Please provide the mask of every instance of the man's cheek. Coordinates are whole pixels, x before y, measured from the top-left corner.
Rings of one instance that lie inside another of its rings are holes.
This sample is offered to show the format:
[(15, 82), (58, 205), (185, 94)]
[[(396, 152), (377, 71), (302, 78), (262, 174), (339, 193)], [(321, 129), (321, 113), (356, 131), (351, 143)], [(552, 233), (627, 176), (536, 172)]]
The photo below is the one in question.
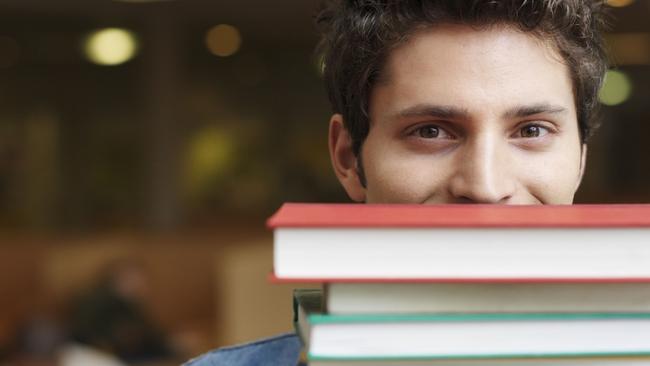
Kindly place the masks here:
[(388, 203), (419, 203), (425, 200), (430, 191), (434, 190), (433, 186), (437, 184), (436, 176), (432, 176), (432, 170), (413, 161), (396, 160), (395, 161), (386, 160), (373, 171), (374, 180), (374, 186), (371, 186), (369, 181), (369, 194), (376, 199)]
[(543, 164), (539, 164), (537, 169), (524, 176), (526, 177), (524, 186), (529, 190), (529, 192), (546, 204), (567, 204), (572, 202), (575, 191), (574, 192), (579, 176), (579, 167), (572, 166), (575, 164), (560, 160)]

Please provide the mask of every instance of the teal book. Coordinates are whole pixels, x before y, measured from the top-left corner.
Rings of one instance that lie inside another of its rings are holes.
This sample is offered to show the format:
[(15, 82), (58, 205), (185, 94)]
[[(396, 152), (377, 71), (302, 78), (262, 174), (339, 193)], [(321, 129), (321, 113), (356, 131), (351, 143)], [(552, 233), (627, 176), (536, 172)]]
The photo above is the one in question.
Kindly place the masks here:
[(317, 290), (297, 290), (294, 294), (296, 328), (304, 343), (310, 363), (333, 361), (425, 361), (444, 360), (448, 362), (458, 360), (572, 359), (622, 357), (631, 361), (639, 357), (650, 356), (650, 313), (496, 313), (380, 314), (330, 315), (322, 312), (322, 294)]

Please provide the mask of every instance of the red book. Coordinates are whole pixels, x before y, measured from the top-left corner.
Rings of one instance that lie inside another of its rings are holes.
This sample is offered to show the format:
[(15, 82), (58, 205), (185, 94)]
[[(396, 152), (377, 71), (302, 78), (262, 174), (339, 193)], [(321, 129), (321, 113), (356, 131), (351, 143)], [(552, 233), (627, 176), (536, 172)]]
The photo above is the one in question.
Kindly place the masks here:
[(550, 228), (569, 227), (650, 227), (650, 204), (568, 205), (418, 205), (392, 204), (328, 204), (286, 203), (266, 222), (269, 228), (301, 227), (305, 228), (326, 227), (338, 228), (349, 227), (425, 227), (546, 227)]
[(541, 281), (614, 281), (650, 281), (650, 205), (499, 206), (495, 205), (372, 205), (350, 204), (285, 204), (267, 223), (274, 231), (274, 272), (278, 280), (375, 281), (469, 281)]

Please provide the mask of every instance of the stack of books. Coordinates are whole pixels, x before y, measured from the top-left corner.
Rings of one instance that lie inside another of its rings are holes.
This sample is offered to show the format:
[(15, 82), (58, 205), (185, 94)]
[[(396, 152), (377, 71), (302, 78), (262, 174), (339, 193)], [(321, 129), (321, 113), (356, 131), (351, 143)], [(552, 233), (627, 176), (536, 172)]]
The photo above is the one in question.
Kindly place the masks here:
[(650, 205), (499, 206), (487, 205), (342, 205), (286, 204), (267, 222), (274, 231), (274, 282), (317, 282), (325, 284), (323, 290), (295, 290), (296, 329), (304, 342), (309, 365), (447, 365), (451, 366), (502, 365), (650, 365)]

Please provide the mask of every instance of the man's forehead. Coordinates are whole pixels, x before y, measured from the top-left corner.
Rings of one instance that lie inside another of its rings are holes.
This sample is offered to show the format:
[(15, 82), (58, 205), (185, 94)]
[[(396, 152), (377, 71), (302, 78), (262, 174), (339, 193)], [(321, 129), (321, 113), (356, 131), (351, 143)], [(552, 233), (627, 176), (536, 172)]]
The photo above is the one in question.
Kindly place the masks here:
[[(469, 64), (480, 65), (489, 61), (495, 62), (495, 54), (501, 55), (502, 60), (507, 60), (514, 48), (523, 49), (534, 52), (537, 56), (542, 57), (547, 61), (563, 68), (569, 73), (568, 67), (560, 54), (554, 39), (544, 38), (536, 33), (522, 31), (518, 28), (505, 24), (477, 26), (458, 24), (442, 24), (433, 26), (421, 28), (408, 37), (398, 46), (393, 48), (387, 55), (386, 61), (377, 80), (378, 84), (384, 84), (389, 83), (399, 69), (397, 66), (404, 63), (413, 64), (420, 62), (426, 62), (433, 58), (439, 60), (465, 61)], [(502, 52), (486, 52), (485, 45), (489, 44), (491, 49), (500, 49)], [(481, 56), (489, 56), (490, 60), (481, 59)]]
[[(459, 118), (485, 113), (507, 118), (545, 113), (558, 115), (575, 111), (574, 88), (568, 67), (551, 56), (548, 49), (536, 37), (508, 28), (491, 28), (483, 31), (468, 27), (455, 26), (447, 28), (436, 28), (420, 34), (392, 52), (385, 69), (387, 78), (375, 85), (370, 99), (371, 114), (380, 109), (383, 117), (396, 114), (402, 117), (415, 114)], [(381, 94), (381, 101), (376, 99)]]

